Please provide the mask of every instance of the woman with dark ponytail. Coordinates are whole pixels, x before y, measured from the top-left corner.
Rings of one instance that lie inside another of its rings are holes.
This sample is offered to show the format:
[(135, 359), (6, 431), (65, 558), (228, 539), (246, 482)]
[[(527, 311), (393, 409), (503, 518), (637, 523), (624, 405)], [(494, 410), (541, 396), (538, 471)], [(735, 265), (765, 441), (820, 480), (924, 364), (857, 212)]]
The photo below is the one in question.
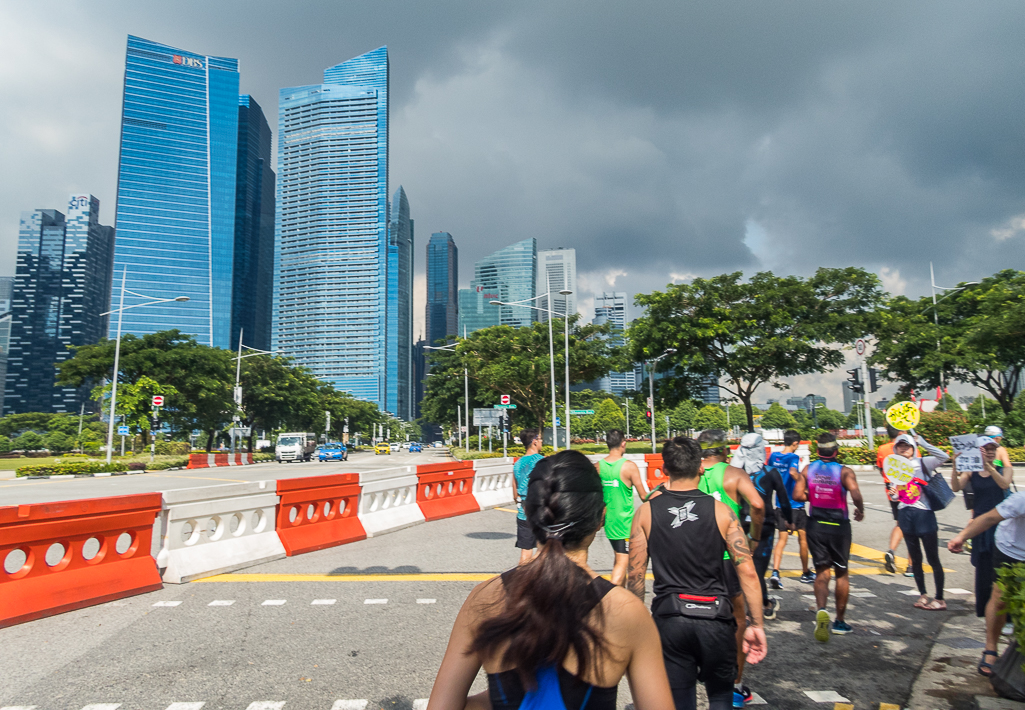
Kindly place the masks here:
[[(661, 710), (673, 707), (657, 630), (645, 605), (626, 589), (612, 585), (587, 566), (587, 550), (603, 523), (605, 507), (601, 480), (591, 462), (578, 451), (564, 451), (540, 461), (530, 476), (524, 509), (541, 551), (535, 559), (475, 587), (461, 608), (431, 694), (427, 710), (462, 710), (467, 707), (496, 710), (615, 710), (617, 686), (623, 675), (628, 675), (636, 710)], [(488, 691), (468, 698), (469, 690), (482, 665), (488, 677)]]

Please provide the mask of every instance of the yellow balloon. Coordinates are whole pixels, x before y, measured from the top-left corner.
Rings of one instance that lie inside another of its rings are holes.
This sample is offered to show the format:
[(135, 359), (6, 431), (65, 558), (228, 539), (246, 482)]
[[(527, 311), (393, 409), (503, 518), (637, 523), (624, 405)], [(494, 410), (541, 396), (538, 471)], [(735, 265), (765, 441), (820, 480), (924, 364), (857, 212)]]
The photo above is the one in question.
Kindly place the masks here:
[(915, 403), (908, 401), (904, 401), (895, 404), (888, 408), (886, 414), (886, 420), (890, 425), (899, 430), (906, 431), (915, 428), (920, 423), (920, 412)]

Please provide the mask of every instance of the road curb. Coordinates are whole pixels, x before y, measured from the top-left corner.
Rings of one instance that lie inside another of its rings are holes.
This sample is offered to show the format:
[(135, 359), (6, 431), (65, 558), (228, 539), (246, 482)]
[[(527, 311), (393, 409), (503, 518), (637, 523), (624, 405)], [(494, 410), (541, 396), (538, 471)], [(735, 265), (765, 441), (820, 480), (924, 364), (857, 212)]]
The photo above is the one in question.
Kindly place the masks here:
[(164, 471), (175, 471), (182, 470), (179, 466), (166, 469), (144, 470), (135, 470), (111, 472), (105, 472), (78, 474), (67, 474), (40, 476), (29, 476), (15, 477), (30, 480), (66, 480), (82, 478), (105, 477), (116, 476), (135, 475), (149, 473), (156, 473)]
[(970, 614), (952, 615), (940, 626), (929, 652), (913, 683), (906, 710), (951, 710), (968, 707), (989, 707), (979, 704), (979, 699), (988, 700), (998, 697), (988, 680), (977, 673), (977, 665), (981, 656), (985, 634), (984, 620)]

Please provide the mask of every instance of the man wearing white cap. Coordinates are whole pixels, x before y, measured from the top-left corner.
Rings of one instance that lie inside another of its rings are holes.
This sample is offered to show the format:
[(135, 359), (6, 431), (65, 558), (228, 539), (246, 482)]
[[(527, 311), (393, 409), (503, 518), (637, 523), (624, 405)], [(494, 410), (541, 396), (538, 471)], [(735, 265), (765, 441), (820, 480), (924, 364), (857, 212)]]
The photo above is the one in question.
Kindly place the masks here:
[(1003, 432), (1001, 427), (994, 425), (990, 425), (985, 428), (984, 435), (993, 439), (997, 445), (997, 452), (995, 466), (1006, 466), (1006, 471), (1013, 471), (1007, 450), (1002, 444)]

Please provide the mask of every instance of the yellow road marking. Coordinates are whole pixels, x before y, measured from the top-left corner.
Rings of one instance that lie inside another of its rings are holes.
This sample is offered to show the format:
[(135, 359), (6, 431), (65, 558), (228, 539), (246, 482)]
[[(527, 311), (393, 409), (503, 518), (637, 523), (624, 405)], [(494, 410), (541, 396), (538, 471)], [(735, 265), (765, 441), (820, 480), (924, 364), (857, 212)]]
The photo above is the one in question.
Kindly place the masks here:
[(834, 705), (834, 710), (854, 710), (854, 704), (835, 702)]
[(505, 512), (516, 513), (518, 514), (518, 510), (499, 507), (497, 507), (493, 509)]
[[(881, 566), (885, 558), (885, 553), (856, 543), (851, 543), (851, 554), (878, 562)], [(895, 565), (899, 567), (906, 567), (909, 561), (908, 559), (895, 556)], [(923, 564), (923, 571), (928, 574), (932, 573), (931, 566)], [(953, 573), (955, 570), (944, 568), (944, 572), (948, 572)]]
[(900, 706), (896, 704), (884, 703), (879, 703), (879, 710), (901, 710)]

